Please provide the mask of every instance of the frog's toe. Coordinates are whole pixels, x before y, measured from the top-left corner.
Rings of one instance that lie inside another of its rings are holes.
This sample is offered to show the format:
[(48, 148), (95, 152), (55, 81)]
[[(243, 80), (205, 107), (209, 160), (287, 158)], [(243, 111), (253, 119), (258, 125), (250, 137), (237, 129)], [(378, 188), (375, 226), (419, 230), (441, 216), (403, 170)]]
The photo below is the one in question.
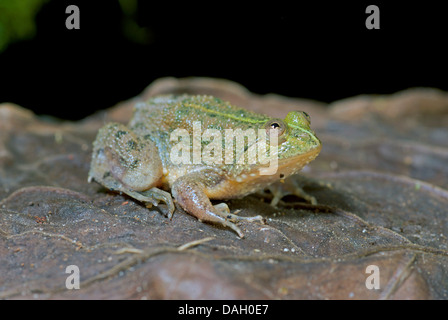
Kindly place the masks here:
[(308, 194), (304, 192), (305, 193), (298, 192), (294, 192), (294, 196), (295, 195), (303, 199), (307, 202), (312, 205), (317, 205), (317, 201), (315, 197)]
[(245, 217), (239, 216), (236, 214), (239, 210), (235, 211), (234, 213), (230, 213), (230, 209), (226, 203), (220, 203), (216, 205), (214, 205), (214, 208), (218, 211), (219, 215), (229, 221), (234, 222), (243, 221), (256, 222), (260, 222), (264, 224), (265, 224), (265, 220), (262, 216), (258, 215), (253, 217)]
[(257, 222), (265, 224), (265, 219), (259, 215), (251, 217), (243, 217), (236, 214), (239, 210), (235, 211), (235, 213), (231, 213), (229, 208), (226, 203), (219, 203), (219, 204), (212, 206), (216, 209), (216, 213), (224, 219), (223, 225), (228, 227), (232, 229), (243, 239), (244, 235), (240, 229), (235, 223), (242, 221), (253, 222)]
[(147, 203), (151, 204), (149, 207), (152, 205), (157, 206), (161, 201), (165, 203), (168, 207), (168, 213), (166, 214), (169, 219), (171, 219), (173, 215), (175, 208), (174, 203), (172, 199), (171, 194), (167, 192), (157, 188), (151, 188), (150, 190), (144, 191), (132, 191), (128, 190), (124, 191), (126, 194), (139, 201)]
[(303, 189), (298, 183), (294, 183), (294, 184), (289, 186), (281, 185), (272, 185), (267, 188), (272, 193), (271, 206), (276, 207), (282, 198), (289, 195), (294, 195), (300, 198), (313, 205), (317, 204), (316, 197), (312, 196), (305, 191)]
[(214, 207), (220, 214), (221, 215), (226, 215), (230, 213), (230, 210), (227, 204), (225, 203), (220, 203), (216, 205), (214, 205)]
[(240, 238), (244, 238), (244, 235), (240, 228), (237, 225), (230, 221), (226, 220), (222, 222), (222, 226), (223, 225), (230, 228), (236, 232)]
[(272, 197), (270, 205), (274, 207), (276, 207), (280, 200), (284, 197), (291, 194), (291, 192), (290, 191), (285, 189), (283, 185), (277, 184), (275, 184), (268, 187), (268, 189), (272, 195)]
[(152, 188), (149, 190), (138, 193), (145, 197), (145, 199), (141, 201), (149, 202), (155, 206), (159, 206), (158, 205), (161, 201), (164, 203), (168, 206), (168, 210), (167, 217), (171, 220), (175, 209), (174, 203), (172, 199), (172, 197), (170, 193), (160, 189), (156, 188)]
[(228, 214), (227, 217), (227, 219), (233, 222), (242, 221), (255, 222), (259, 222), (265, 225), (266, 219), (259, 215), (250, 217), (244, 217), (233, 214)]
[(263, 217), (259, 215), (254, 217), (242, 217), (233, 213), (230, 213), (230, 210), (226, 203), (221, 203), (219, 204), (214, 206), (216, 210), (217, 209), (218, 209), (221, 216), (222, 217), (228, 221), (235, 222), (241, 221), (256, 222), (260, 222), (264, 224), (266, 223), (266, 221)]
[(313, 205), (316, 205), (317, 203), (316, 197), (312, 196), (305, 191), (304, 192), (303, 188), (296, 183), (294, 183), (294, 188), (292, 192), (294, 195), (303, 199), (309, 203)]

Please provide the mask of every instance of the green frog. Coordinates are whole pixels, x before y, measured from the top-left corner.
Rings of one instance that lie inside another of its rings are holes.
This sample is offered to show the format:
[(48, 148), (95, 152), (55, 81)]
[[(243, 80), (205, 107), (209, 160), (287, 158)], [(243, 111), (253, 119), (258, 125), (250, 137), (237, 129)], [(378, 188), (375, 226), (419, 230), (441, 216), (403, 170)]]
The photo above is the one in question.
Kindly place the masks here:
[(162, 95), (136, 104), (129, 124), (109, 123), (100, 129), (94, 142), (89, 181), (94, 180), (111, 190), (121, 192), (150, 206), (166, 203), (168, 218), (172, 218), (175, 208), (173, 200), (184, 210), (203, 222), (222, 225), (235, 231), (241, 237), (245, 236), (237, 224), (240, 220), (264, 223), (262, 216), (244, 217), (231, 213), (226, 203), (212, 204), (211, 200), (221, 200), (240, 198), (263, 189), (298, 172), (308, 163), (316, 158), (321, 149), (321, 142), (310, 128), (310, 118), (305, 112), (297, 111), (289, 112), (284, 120), (249, 111), (212, 96)]

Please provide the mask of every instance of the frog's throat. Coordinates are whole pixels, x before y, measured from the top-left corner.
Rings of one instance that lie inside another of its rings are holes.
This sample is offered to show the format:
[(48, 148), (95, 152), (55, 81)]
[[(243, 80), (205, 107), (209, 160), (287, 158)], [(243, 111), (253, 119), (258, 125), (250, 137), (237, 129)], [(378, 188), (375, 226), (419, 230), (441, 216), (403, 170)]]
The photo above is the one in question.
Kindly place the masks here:
[(280, 178), (285, 178), (293, 174), (297, 173), (307, 164), (312, 161), (318, 156), (320, 152), (322, 147), (320, 142), (316, 147), (305, 153), (301, 154), (291, 157), (283, 159), (279, 159), (278, 161), (276, 170), (270, 175), (260, 175), (260, 167), (252, 167), (250, 171), (244, 172), (236, 177), (235, 182), (250, 183), (255, 181), (259, 181), (263, 180), (267, 183), (271, 183), (278, 180)]
[(235, 176), (223, 180), (219, 187), (209, 191), (207, 195), (212, 199), (223, 199), (238, 198), (254, 192), (268, 186), (273, 183), (296, 173), (312, 160), (317, 157), (321, 149), (321, 145), (318, 145), (317, 147), (303, 154), (286, 159), (279, 160), (278, 169), (271, 175), (260, 175), (260, 167), (252, 167), (251, 171), (246, 171)]
[(305, 153), (292, 157), (284, 159), (279, 159), (277, 173), (281, 174), (285, 177), (294, 174), (298, 172), (307, 164), (312, 161), (317, 157), (321, 150), (322, 147), (319, 141), (318, 146)]

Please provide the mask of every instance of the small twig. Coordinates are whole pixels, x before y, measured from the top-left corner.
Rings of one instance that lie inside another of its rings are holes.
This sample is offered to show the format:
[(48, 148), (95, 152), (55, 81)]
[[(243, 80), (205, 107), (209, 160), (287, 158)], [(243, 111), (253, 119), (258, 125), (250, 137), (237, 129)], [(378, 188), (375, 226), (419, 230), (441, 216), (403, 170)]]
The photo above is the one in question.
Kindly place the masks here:
[(183, 251), (198, 245), (215, 239), (214, 237), (208, 237), (201, 239), (192, 241), (182, 245), (178, 247), (177, 248), (178, 251)]
[(127, 247), (123, 248), (121, 248), (115, 251), (114, 254), (120, 254), (129, 253), (133, 253), (140, 254), (144, 252), (143, 250), (135, 248)]

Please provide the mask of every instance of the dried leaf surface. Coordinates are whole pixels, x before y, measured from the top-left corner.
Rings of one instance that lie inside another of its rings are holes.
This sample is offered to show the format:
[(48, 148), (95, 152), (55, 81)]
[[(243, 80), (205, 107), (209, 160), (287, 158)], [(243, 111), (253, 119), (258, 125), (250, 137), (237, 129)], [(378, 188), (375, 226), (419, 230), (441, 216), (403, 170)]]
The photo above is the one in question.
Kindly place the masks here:
[[(388, 96), (360, 96), (327, 105), (319, 102), (281, 97), (276, 95), (257, 96), (234, 83), (222, 80), (198, 78), (182, 79), (165, 78), (154, 83), (139, 96), (77, 123), (49, 122), (13, 104), (0, 104), (0, 298), (29, 298), (52, 299), (408, 299), (448, 299), (448, 219), (448, 94), (434, 89), (412, 89)], [(202, 223), (178, 208), (171, 222), (156, 208), (147, 209), (144, 205), (127, 197), (109, 192), (96, 183), (87, 183), (91, 146), (97, 130), (107, 121), (128, 122), (134, 101), (169, 92), (212, 94), (242, 106), (277, 117), (284, 117), (289, 110), (304, 110), (311, 115), (314, 129), (324, 144), (321, 155), (288, 183), (300, 183), (305, 191), (317, 198), (318, 206), (310, 205), (293, 196), (286, 196), (275, 208), (270, 205), (269, 195), (252, 195), (240, 200), (227, 201), (232, 210), (240, 210), (241, 215), (264, 215), (267, 225), (240, 223), (247, 237), (241, 240), (230, 230)], [(81, 277), (81, 290), (67, 290), (65, 285), (68, 265), (78, 265)], [(374, 264), (380, 269), (380, 289), (366, 289), (366, 267)]]

